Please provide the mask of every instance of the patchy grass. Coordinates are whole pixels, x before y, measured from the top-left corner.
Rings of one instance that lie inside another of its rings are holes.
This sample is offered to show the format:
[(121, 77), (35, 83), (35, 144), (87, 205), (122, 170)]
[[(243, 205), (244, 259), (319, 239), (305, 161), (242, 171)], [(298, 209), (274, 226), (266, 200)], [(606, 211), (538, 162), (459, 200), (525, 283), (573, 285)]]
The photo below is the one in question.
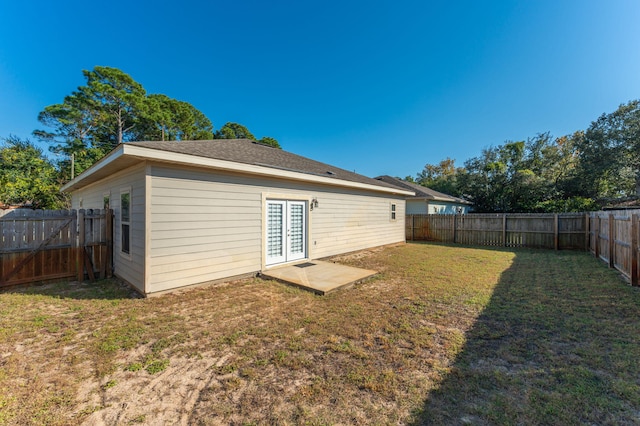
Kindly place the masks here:
[(321, 297), (271, 281), (252, 279), (145, 300), (132, 298), (128, 290), (113, 280), (90, 284), (50, 285), (0, 293), (0, 424), (154, 423), (223, 424), (541, 424), (640, 424), (640, 292), (620, 280), (616, 273), (584, 253), (487, 249), (442, 245), (410, 244), (338, 258), (344, 263), (382, 271), (379, 275), (350, 289)]

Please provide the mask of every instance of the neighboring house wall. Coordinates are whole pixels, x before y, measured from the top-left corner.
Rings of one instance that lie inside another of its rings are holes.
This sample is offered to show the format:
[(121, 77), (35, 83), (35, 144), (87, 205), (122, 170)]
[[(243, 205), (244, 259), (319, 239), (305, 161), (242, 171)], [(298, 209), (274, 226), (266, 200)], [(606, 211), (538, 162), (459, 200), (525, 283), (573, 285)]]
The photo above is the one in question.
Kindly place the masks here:
[(406, 206), (407, 214), (428, 214), (427, 209), (428, 205), (426, 201), (422, 199), (418, 200), (410, 198), (406, 200)]
[[(110, 207), (114, 210), (114, 237), (113, 258), (115, 274), (136, 287), (140, 291), (144, 293), (145, 225), (145, 165), (141, 164), (122, 171), (106, 179), (102, 180), (72, 193), (72, 209), (104, 209), (104, 197), (108, 194)], [(130, 226), (130, 254), (122, 253), (122, 230), (120, 201), (123, 190), (130, 190), (131, 209)]]
[(421, 199), (417, 200), (408, 198), (407, 201), (407, 214), (456, 214), (460, 213), (465, 214), (470, 212), (470, 206), (461, 204)]
[[(198, 169), (187, 169), (153, 163), (151, 167), (149, 272), (147, 294), (169, 289), (256, 272), (264, 269), (264, 211), (266, 199), (293, 199), (307, 201), (308, 241), (308, 258), (319, 258), (366, 248), (405, 241), (404, 219), (405, 215), (405, 203), (402, 197), (321, 185)], [(396, 205), (396, 220), (390, 220), (391, 203)], [(309, 212), (308, 203), (315, 198), (319, 205)]]
[(429, 200), (427, 209), (429, 214), (456, 214), (460, 213), (465, 214), (469, 212), (469, 206), (461, 204)]

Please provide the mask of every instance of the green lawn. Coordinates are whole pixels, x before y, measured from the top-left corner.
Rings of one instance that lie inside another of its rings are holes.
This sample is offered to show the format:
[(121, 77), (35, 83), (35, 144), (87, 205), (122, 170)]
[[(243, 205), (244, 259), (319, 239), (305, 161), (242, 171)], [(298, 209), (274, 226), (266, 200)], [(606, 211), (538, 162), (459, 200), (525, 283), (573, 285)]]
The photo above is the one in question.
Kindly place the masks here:
[(639, 424), (640, 416), (640, 291), (621, 280), (617, 273), (585, 253), (474, 248), (431, 244), (410, 244), (344, 256), (340, 262), (381, 271), (379, 275), (352, 288), (321, 297), (276, 282), (252, 279), (150, 299), (136, 299), (120, 283), (107, 281), (94, 284), (56, 284), (0, 293), (0, 424), (75, 424), (80, 422), (115, 424), (265, 424)]

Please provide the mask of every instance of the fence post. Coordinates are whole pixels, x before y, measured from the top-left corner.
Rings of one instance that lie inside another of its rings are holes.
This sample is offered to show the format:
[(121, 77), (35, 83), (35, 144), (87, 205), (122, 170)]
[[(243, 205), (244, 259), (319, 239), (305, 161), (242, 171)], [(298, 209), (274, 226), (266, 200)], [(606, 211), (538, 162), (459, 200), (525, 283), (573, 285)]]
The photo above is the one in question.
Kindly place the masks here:
[(507, 223), (507, 217), (506, 213), (503, 213), (502, 230), (502, 238), (503, 246), (506, 247), (507, 245), (506, 235)]
[(614, 269), (615, 263), (614, 255), (615, 249), (615, 242), (614, 233), (615, 231), (614, 214), (609, 213), (609, 267)]
[(638, 245), (638, 214), (632, 214), (631, 219), (631, 250), (630, 255), (631, 259), (630, 266), (630, 270), (631, 286), (638, 286)]
[(105, 217), (106, 239), (106, 256), (105, 260), (106, 266), (106, 277), (111, 278), (113, 269), (112, 265), (113, 247), (113, 210), (109, 208), (105, 210)]
[(556, 214), (554, 214), (554, 248), (557, 252), (559, 249), (559, 216), (556, 212)]
[(596, 258), (599, 258), (600, 254), (599, 245), (600, 247), (599, 241), (600, 243), (600, 233), (601, 219), (597, 212), (595, 217), (594, 232), (594, 254)]
[(414, 214), (410, 215), (411, 222), (410, 227), (411, 225), (411, 241), (414, 241), (415, 239), (415, 235), (414, 228), (415, 230), (415, 225)]
[(453, 223), (453, 242), (454, 244), (457, 243), (457, 214), (454, 214)]
[(71, 249), (69, 253), (69, 260), (68, 258), (69, 265), (75, 265), (75, 269), (70, 268), (69, 272), (73, 272), (77, 276), (77, 271), (80, 266), (78, 255), (78, 213), (76, 209), (70, 210), (72, 219), (69, 230), (70, 232), (70, 237)]
[(78, 223), (78, 245), (76, 253), (77, 280), (81, 282), (84, 280), (84, 256), (85, 234), (85, 209), (79, 209), (77, 217)]
[(585, 249), (586, 251), (590, 251), (590, 217), (589, 213), (585, 213)]

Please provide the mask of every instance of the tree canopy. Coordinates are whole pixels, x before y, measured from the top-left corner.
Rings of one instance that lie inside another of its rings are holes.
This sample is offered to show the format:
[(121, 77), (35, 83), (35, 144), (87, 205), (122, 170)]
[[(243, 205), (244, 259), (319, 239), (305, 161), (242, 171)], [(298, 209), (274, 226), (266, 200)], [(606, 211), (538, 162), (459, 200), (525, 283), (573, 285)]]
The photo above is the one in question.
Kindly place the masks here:
[(281, 147), (277, 140), (271, 137), (264, 137), (258, 140), (255, 137), (246, 127), (238, 123), (228, 122), (219, 130), (215, 134), (215, 138), (220, 139), (248, 139), (252, 140), (257, 141), (266, 145), (281, 149)]
[(0, 146), (0, 203), (8, 205), (27, 205), (39, 208), (54, 209), (64, 208), (67, 204), (65, 197), (58, 191), (60, 183), (58, 179), (58, 172), (40, 149), (28, 140), (22, 140), (12, 135), (3, 140)]
[(636, 195), (640, 194), (640, 100), (634, 100), (620, 106), (616, 111), (608, 114), (603, 114), (591, 124), (578, 144), (580, 154), (582, 178), (587, 185), (582, 187), (586, 195), (596, 197), (600, 196), (613, 197)]
[(456, 167), (454, 160), (447, 158), (436, 164), (426, 164), (423, 170), (416, 175), (416, 182), (442, 192), (467, 198), (474, 203), (474, 210), (478, 212), (553, 212), (594, 210), (613, 199), (640, 195), (640, 100), (634, 100), (622, 105), (614, 112), (602, 115), (589, 126), (587, 130), (555, 138), (548, 133), (539, 134), (524, 141), (508, 141), (503, 144), (483, 149), (480, 155), (466, 160), (463, 167)]
[[(58, 165), (68, 180), (71, 176), (69, 157), (75, 156), (75, 173), (80, 173), (105, 155), (118, 144), (133, 141), (197, 140), (243, 138), (256, 139), (246, 127), (237, 123), (228, 123), (215, 133), (211, 121), (199, 110), (189, 103), (171, 98), (163, 94), (148, 94), (141, 84), (135, 81), (131, 76), (116, 68), (97, 66), (92, 70), (82, 72), (87, 83), (65, 97), (62, 103), (46, 106), (37, 118), (46, 129), (33, 131), (34, 136), (51, 144), (50, 151), (62, 158)], [(280, 148), (279, 143), (274, 138), (266, 137), (258, 141)]]
[[(242, 124), (230, 122), (217, 131), (207, 116), (188, 102), (177, 100), (163, 94), (148, 94), (143, 86), (123, 71), (111, 67), (97, 66), (90, 70), (82, 70), (85, 83), (63, 98), (63, 102), (45, 107), (37, 116), (43, 128), (32, 131), (34, 136), (50, 145), (49, 150), (56, 159), (49, 158), (32, 142), (12, 136), (0, 141), (0, 203), (36, 206), (42, 208), (62, 208), (68, 204), (66, 197), (59, 192), (60, 185), (72, 178), (72, 162), (76, 175), (85, 170), (119, 144), (134, 141), (195, 140), (245, 138), (256, 140), (255, 136)], [(281, 149), (277, 140), (270, 137), (263, 137), (256, 141)]]

